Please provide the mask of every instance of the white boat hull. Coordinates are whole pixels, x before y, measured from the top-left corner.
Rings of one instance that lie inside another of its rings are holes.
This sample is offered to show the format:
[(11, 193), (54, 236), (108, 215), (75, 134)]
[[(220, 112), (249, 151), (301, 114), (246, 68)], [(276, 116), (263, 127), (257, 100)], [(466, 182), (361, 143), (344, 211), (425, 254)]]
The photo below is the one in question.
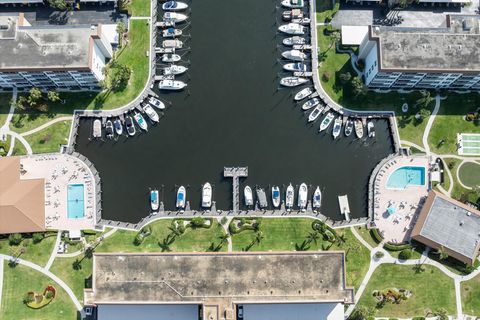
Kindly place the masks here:
[(180, 2), (176, 2), (176, 6), (174, 7), (173, 7), (170, 5), (172, 1), (168, 1), (162, 5), (162, 9), (166, 11), (180, 11), (185, 10), (189, 7), (188, 6), (186, 3)]
[(246, 206), (250, 206), (253, 205), (253, 194), (252, 189), (248, 186), (246, 186), (244, 190), (244, 194), (245, 204)]
[(210, 184), (209, 182), (205, 183), (202, 189), (202, 207), (205, 208), (210, 208), (212, 204), (212, 188)]
[(306, 88), (305, 88), (300, 91), (294, 96), (294, 100), (296, 101), (300, 101), (311, 95), (314, 91), (312, 88), (308, 87)]
[(302, 183), (300, 186), (299, 190), (298, 201), (298, 206), (300, 209), (304, 209), (306, 207), (307, 203), (308, 192), (308, 188), (305, 183)]
[(163, 80), (159, 82), (159, 89), (164, 90), (176, 91), (184, 89), (184, 88), (188, 85), (181, 81), (169, 80)]
[(289, 87), (293, 87), (301, 85), (308, 82), (308, 79), (299, 77), (285, 77), (280, 80), (280, 84), (283, 86)]
[(185, 207), (186, 199), (186, 191), (185, 187), (182, 186), (178, 189), (177, 194), (176, 206), (178, 209), (182, 209)]

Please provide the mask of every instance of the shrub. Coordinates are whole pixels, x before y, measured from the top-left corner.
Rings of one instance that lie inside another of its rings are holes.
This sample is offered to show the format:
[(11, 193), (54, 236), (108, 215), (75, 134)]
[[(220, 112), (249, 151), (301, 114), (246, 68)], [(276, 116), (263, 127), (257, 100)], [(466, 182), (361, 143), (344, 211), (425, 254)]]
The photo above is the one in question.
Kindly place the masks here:
[(229, 230), (230, 234), (233, 234), (231, 235), (238, 233), (239, 231), (239, 230), (236, 226), (233, 220), (232, 221), (229, 226)]
[(418, 317), (413, 317), (412, 320), (425, 320), (425, 317), (420, 317), (422, 316)]
[(325, 240), (330, 241), (328, 242), (332, 242), (335, 241), (335, 237), (333, 233), (329, 230), (328, 229), (324, 231), (324, 236)]
[(224, 218), (223, 216), (220, 222), (223, 226), (224, 225), (228, 222), (228, 218), (224, 216)]
[(191, 219), (190, 224), (192, 228), (197, 228), (206, 226), (205, 225), (205, 219), (201, 217), (195, 217)]
[(32, 236), (32, 240), (34, 244), (39, 243), (44, 239), (45, 235), (44, 233), (34, 233)]
[(380, 251), (379, 251), (375, 253), (375, 258), (380, 259), (384, 257), (384, 253)]
[(10, 234), (8, 238), (10, 246), (11, 245), (19, 245), (22, 241), (23, 240), (22, 235), (18, 233), (13, 233), (15, 234)]
[(380, 243), (384, 240), (382, 236), (377, 228), (373, 228), (369, 230), (370, 234), (374, 240), (375, 242)]
[(28, 304), (33, 302), (35, 301), (34, 294), (33, 292), (28, 292), (23, 298), (23, 302), (24, 304)]
[(54, 297), (54, 292), (49, 290), (50, 291), (46, 291), (45, 296), (45, 298), (50, 299)]
[(144, 237), (143, 233), (139, 232), (135, 237), (133, 242), (134, 244), (134, 245), (138, 246), (142, 244), (144, 240), (145, 237)]
[(83, 230), (82, 233), (82, 235), (96, 235), (97, 233), (97, 231), (93, 230)]
[(322, 78), (323, 81), (328, 82), (331, 78), (332, 76), (330, 72), (327, 71), (323, 73)]
[(402, 250), (399, 254), (399, 258), (403, 260), (407, 260), (411, 258), (412, 254), (412, 250), (410, 249), (406, 249)]
[(25, 248), (29, 246), (31, 241), (30, 239), (24, 239), (21, 244), (23, 248), (24, 247)]
[(388, 242), (384, 244), (384, 249), (391, 251), (401, 251), (405, 249), (412, 249), (412, 245), (408, 244), (397, 244), (389, 242)]

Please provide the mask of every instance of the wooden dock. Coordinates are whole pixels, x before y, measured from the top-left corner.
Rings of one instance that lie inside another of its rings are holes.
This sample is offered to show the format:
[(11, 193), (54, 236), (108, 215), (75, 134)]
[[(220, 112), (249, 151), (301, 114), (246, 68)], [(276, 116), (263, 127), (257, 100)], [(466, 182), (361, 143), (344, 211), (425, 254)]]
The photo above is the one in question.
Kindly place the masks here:
[(311, 72), (305, 72), (297, 71), (293, 73), (294, 76), (299, 77), (312, 77), (313, 75), (313, 73)]
[(350, 211), (347, 195), (341, 195), (343, 196), (338, 196), (338, 200), (341, 214), (345, 216), (345, 220), (350, 221), (350, 215), (349, 217)]
[(242, 177), (247, 177), (248, 175), (248, 167), (224, 167), (224, 177), (231, 177), (233, 180), (233, 212), (236, 213), (239, 211), (240, 196), (239, 183), (239, 178)]
[(156, 47), (155, 50), (156, 53), (159, 54), (170, 54), (175, 53), (175, 48), (170, 48)]

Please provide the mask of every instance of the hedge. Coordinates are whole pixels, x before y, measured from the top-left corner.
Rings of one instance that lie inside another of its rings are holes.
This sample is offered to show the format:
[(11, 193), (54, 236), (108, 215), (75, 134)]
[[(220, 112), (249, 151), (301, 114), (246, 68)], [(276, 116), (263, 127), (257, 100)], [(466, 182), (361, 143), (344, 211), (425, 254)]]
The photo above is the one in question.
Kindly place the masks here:
[(374, 240), (375, 242), (380, 243), (384, 240), (382, 236), (377, 228), (373, 228), (371, 229), (370, 230), (370, 234)]
[(397, 244), (389, 242), (388, 242), (383, 245), (384, 249), (391, 251), (401, 251), (407, 249), (411, 249), (414, 247), (410, 244)]
[[(255, 231), (259, 229), (261, 224), (261, 218), (243, 218), (237, 219), (239, 218), (233, 218), (229, 226), (229, 231), (231, 235), (236, 234), (246, 230), (250, 230)], [(239, 220), (243, 223), (239, 229), (235, 224), (235, 220)], [(254, 223), (248, 224), (246, 223), (254, 220), (257, 225), (258, 226), (254, 226)]]

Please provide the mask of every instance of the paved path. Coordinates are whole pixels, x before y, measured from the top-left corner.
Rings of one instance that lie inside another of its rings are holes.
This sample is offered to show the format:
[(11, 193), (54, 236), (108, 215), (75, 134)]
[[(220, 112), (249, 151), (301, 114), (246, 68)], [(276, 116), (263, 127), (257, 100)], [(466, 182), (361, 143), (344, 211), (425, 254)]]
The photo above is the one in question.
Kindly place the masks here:
[(421, 151), (425, 152), (425, 149), (422, 147), (412, 142), (406, 140), (402, 140), (400, 141), (402, 145), (404, 145), (408, 146), (413, 147)]
[(56, 241), (52, 250), (52, 252), (48, 261), (45, 267), (45, 270), (49, 270), (55, 259), (57, 255), (57, 252), (61, 238), (62, 233), (63, 232), (59, 231), (57, 233)]
[(54, 119), (36, 128), (26, 132), (21, 133), (20, 135), (24, 137), (27, 136), (31, 135), (40, 131), (58, 122), (65, 121), (72, 121), (73, 119), (73, 115), (71, 116), (65, 116)]
[(13, 153), (15, 145), (15, 140), (17, 140), (13, 137), (11, 137), (10, 146), (9, 150), (8, 151), (7, 156), (11, 156)]
[(12, 139), (15, 138), (19, 140), (24, 146), (26, 150), (28, 155), (32, 155), (33, 153), (31, 146), (29, 144), (24, 137), (19, 134), (19, 133), (12, 131), (8, 130), (10, 131), (4, 132), (7, 134), (12, 136)]
[(0, 310), (1, 308), (2, 301), (3, 287), (3, 278), (4, 274), (3, 270), (4, 266), (4, 261), (3, 257), (0, 256)]
[(439, 110), (440, 106), (440, 101), (443, 99), (438, 94), (435, 98), (435, 106), (433, 111), (431, 115), (428, 120), (425, 130), (424, 130), (422, 142), (423, 142), (424, 148), (428, 156), (429, 154), (430, 156), (430, 148), (428, 142), (428, 136), (436, 116)]

